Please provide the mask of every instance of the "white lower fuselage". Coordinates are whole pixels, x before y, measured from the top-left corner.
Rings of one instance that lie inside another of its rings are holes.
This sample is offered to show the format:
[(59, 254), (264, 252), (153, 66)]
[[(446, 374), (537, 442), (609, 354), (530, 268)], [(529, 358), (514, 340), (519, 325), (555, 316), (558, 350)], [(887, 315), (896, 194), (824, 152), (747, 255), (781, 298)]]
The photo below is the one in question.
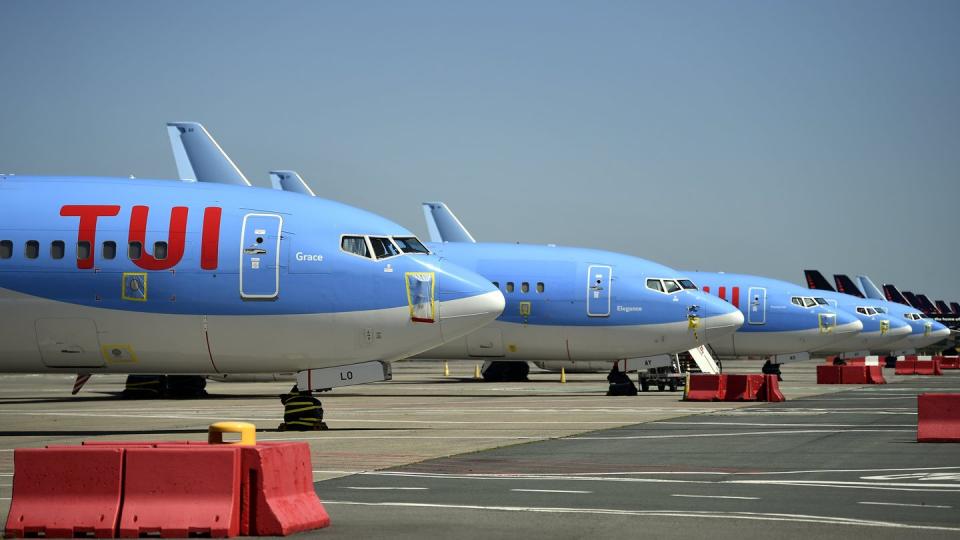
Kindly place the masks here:
[[(98, 308), (48, 300), (0, 288), (0, 364), (4, 372), (163, 373), (178, 374), (293, 372), (313, 368), (331, 367), (372, 360), (396, 360), (435, 346), (447, 336), (455, 337), (476, 326), (473, 320), (477, 297), (439, 303), (440, 323), (411, 322), (408, 307), (352, 312), (289, 315), (217, 316), (162, 314)], [(491, 299), (503, 305), (499, 293), (488, 293), (499, 297)]]

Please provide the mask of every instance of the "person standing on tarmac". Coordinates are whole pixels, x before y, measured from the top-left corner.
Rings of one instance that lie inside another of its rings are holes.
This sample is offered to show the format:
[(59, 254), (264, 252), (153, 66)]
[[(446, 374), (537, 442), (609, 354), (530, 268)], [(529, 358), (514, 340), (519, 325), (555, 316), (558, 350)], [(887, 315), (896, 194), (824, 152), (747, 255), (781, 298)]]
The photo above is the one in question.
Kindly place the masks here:
[(284, 422), (277, 427), (279, 431), (304, 431), (325, 430), (329, 428), (323, 421), (323, 410), (320, 402), (307, 391), (300, 391), (295, 384), (289, 393), (279, 396), (284, 406)]

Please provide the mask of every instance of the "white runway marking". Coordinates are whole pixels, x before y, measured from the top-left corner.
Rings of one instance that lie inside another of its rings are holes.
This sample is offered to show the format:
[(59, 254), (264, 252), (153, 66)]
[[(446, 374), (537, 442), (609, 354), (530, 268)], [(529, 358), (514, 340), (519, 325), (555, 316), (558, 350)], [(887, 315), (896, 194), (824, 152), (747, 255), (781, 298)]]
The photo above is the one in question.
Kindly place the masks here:
[(592, 491), (568, 490), (560, 490), (538, 489), (521, 489), (512, 489), (509, 491), (516, 492), (523, 492), (546, 493), (556, 493), (579, 494), (592, 494)]
[(570, 441), (585, 440), (620, 440), (653, 439), (694, 438), (711, 437), (730, 437), (760, 435), (767, 436), (771, 435), (827, 433), (844, 434), (879, 432), (884, 433), (907, 432), (915, 432), (915, 429), (853, 429), (819, 430), (813, 429), (811, 430), (790, 430), (726, 433), (692, 434), (650, 435), (624, 436), (574, 436), (557, 439)]
[(955, 532), (960, 532), (960, 527), (929, 526), (828, 516), (821, 516), (797, 514), (705, 511), (673, 510), (628, 510), (593, 508), (578, 508), (526, 507), (438, 504), (420, 503), (384, 502), (373, 503), (349, 501), (333, 501), (325, 500), (324, 505), (352, 505), (359, 506), (475, 510), (517, 512), (531, 512), (561, 514), (594, 514), (645, 517), (676, 517), (681, 518), (700, 517), (707, 518), (810, 523), (918, 530), (933, 530)]
[(676, 494), (671, 494), (672, 497), (700, 498), (721, 499), (727, 499), (750, 500), (759, 500), (759, 497), (739, 496), (731, 496), (709, 495)]
[(414, 491), (427, 490), (430, 488), (422, 487), (368, 487), (346, 486), (346, 489), (359, 490), (387, 490), (410, 491)]
[(948, 509), (952, 508), (951, 506), (939, 505), (912, 504), (902, 503), (876, 502), (865, 501), (861, 501), (857, 504), (870, 505), (897, 506), (906, 507), (934, 508), (941, 509)]

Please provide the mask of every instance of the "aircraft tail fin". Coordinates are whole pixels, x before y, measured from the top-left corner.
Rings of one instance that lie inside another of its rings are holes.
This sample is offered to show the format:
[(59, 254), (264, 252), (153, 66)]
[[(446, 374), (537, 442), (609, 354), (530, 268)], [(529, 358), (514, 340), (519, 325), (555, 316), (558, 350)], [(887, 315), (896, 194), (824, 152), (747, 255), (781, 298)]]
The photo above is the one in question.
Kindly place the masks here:
[(872, 281), (867, 275), (858, 275), (857, 278), (860, 283), (860, 287), (868, 298), (879, 300), (887, 300), (881, 291)]
[(834, 279), (837, 292), (838, 292), (861, 298), (866, 298), (860, 290), (855, 284), (847, 275), (839, 274), (834, 274)]
[(898, 289), (895, 285), (891, 284), (884, 284), (883, 287), (884, 295), (887, 300), (909, 306), (910, 304), (902, 293)]
[(925, 294), (916, 294), (917, 298), (923, 308), (927, 313), (932, 314), (936, 314), (940, 312), (929, 299)]
[(916, 295), (909, 291), (903, 291), (903, 295), (911, 306), (921, 311), (925, 311), (922, 304), (919, 300)]
[(431, 242), (453, 242), (473, 243), (477, 241), (443, 202), (424, 202), (422, 206)]
[(950, 302), (950, 306), (954, 315), (959, 316), (960, 316), (960, 303), (954, 302)]
[(201, 124), (193, 122), (172, 122), (167, 124), (167, 129), (178, 170), (181, 180), (188, 181), (210, 182), (245, 186), (249, 187), (251, 184), (235, 164), (205, 128)]
[(809, 289), (823, 290), (836, 292), (835, 290), (818, 270), (804, 270), (806, 281)]
[(302, 178), (297, 172), (288, 170), (269, 171), (270, 182), (274, 189), (301, 194), (313, 197), (316, 196), (312, 189), (308, 186)]
[(944, 315), (948, 315), (952, 314), (952, 310), (945, 301), (941, 300), (936, 300), (935, 305), (939, 312)]

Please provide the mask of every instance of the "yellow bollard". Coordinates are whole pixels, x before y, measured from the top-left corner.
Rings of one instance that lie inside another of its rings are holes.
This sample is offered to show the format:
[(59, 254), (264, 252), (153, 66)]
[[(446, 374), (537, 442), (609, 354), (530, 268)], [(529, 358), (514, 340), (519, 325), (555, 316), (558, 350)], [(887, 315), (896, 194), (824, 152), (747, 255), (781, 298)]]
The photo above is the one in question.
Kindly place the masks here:
[(450, 374), (448, 363), (447, 361), (444, 361), (444, 376), (449, 378)]
[(566, 381), (565, 368), (562, 367), (561, 370), (560, 379), (560, 383), (565, 385)]
[[(208, 429), (208, 444), (225, 444), (249, 446), (256, 445), (256, 428), (254, 424), (245, 422), (227, 421), (211, 424)], [(240, 441), (236, 442), (224, 442), (223, 437), (223, 433), (240, 433), (241, 437)]]
[(478, 380), (482, 378), (479, 364), (476, 364), (475, 366), (474, 379)]

